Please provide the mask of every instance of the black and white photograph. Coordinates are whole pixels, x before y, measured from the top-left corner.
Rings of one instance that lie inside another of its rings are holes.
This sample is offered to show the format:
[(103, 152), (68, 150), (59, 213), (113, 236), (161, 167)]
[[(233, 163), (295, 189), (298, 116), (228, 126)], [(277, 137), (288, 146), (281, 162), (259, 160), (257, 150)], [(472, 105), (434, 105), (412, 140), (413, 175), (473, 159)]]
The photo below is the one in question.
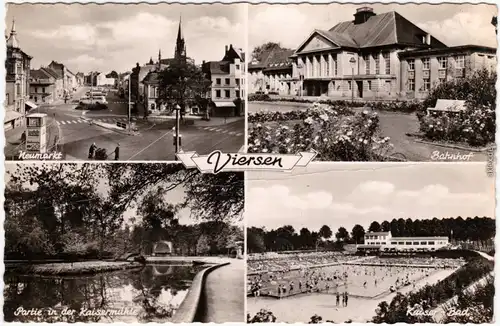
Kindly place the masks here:
[(4, 299), (3, 313), (5, 322), (91, 322), (108, 323), (117, 322), (142, 323), (245, 322), (244, 295), (245, 278), (243, 214), (244, 198), (244, 184), (243, 173), (202, 174), (196, 170), (187, 170), (180, 164), (47, 163), (33, 162), (29, 164), (6, 164), (5, 182)]
[(294, 5), (261, 4), (249, 5), (248, 124), (248, 153), (279, 153), (283, 154), (314, 150), (318, 152), (316, 161), (435, 161), (485, 162), (494, 151), (497, 65), (497, 7), (493, 4), (388, 4), (378, 3), (362, 4), (302, 4)]
[(61, 160), (174, 161), (176, 152), (193, 151), (206, 155), (216, 149), (228, 152), (238, 152), (245, 144), (245, 58), (247, 10), (245, 4), (122, 4), (118, 3), (92, 4), (27, 4), (6, 4), (6, 93), (4, 131), (7, 145), (4, 152), (7, 160)]
[(248, 172), (246, 181), (247, 189), (245, 217), (247, 225), (247, 322), (252, 323), (272, 322), (289, 323), (416, 323), (449, 323), (474, 324), (493, 323), (494, 310), (495, 200), (495, 179), (487, 176), (482, 163), (443, 163), (423, 164), (370, 162), (363, 164), (344, 163), (311, 165), (288, 174)]

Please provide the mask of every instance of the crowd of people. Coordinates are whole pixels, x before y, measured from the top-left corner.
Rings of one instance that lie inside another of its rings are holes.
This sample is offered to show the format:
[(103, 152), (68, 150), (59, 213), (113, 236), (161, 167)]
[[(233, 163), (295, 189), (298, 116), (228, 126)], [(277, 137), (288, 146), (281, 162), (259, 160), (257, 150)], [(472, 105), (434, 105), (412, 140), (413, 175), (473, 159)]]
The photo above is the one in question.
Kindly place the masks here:
[(258, 296), (263, 295), (279, 298), (283, 298), (293, 295), (317, 292), (335, 295), (337, 304), (340, 305), (340, 298), (342, 298), (342, 306), (347, 305), (349, 295), (372, 298), (385, 293), (395, 292), (404, 287), (411, 287), (411, 290), (415, 289), (420, 281), (443, 269), (458, 268), (466, 262), (461, 259), (448, 259), (421, 257), (402, 257), (390, 258), (366, 257), (361, 260), (355, 261), (356, 256), (323, 253), (316, 255), (308, 253), (303, 255), (297, 254), (285, 256), (288, 258), (251, 259), (247, 262), (249, 267), (248, 281), (248, 295)]

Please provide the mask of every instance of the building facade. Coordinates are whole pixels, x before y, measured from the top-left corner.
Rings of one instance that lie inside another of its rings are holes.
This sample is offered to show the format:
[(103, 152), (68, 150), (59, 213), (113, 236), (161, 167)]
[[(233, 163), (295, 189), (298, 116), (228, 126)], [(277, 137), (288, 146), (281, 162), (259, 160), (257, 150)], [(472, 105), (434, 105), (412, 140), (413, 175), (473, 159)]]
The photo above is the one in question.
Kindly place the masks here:
[(211, 82), (210, 98), (213, 103), (212, 112), (212, 116), (240, 116), (244, 114), (242, 106), (237, 104), (245, 95), (245, 56), (241, 49), (234, 48), (233, 45), (225, 46), (225, 54), (221, 61), (202, 62), (202, 71)]
[(291, 50), (277, 48), (273, 48), (261, 54), (261, 61), (252, 61), (248, 66), (248, 89), (249, 93), (273, 94), (278, 95), (289, 95), (296, 96), (300, 95), (297, 81), (292, 78), (293, 68), (292, 70), (293, 64), (291, 57), (295, 51)]
[(77, 84), (76, 81), (76, 77), (64, 64), (54, 61), (52, 61), (48, 66), (48, 68), (50, 68), (56, 72), (62, 78), (62, 82), (64, 97), (67, 97), (71, 95), (76, 89)]
[(437, 65), (444, 65), (442, 57), (447, 58), (446, 70), (454, 69), (453, 73), (446, 73), (447, 78), (464, 77), (457, 71), (472, 71), (496, 61), (495, 53), (497, 49), (478, 46), (465, 46), (449, 47), (396, 12), (377, 14), (370, 7), (364, 7), (357, 10), (352, 21), (341, 22), (328, 30), (315, 30), (301, 43), (290, 57), (293, 61), (291, 79), (286, 74), (278, 75), (279, 86), (274, 79), (269, 81), (270, 87), (276, 89), (279, 95), (293, 95), (293, 87), (297, 88), (299, 96), (327, 97), (335, 99), (343, 99), (350, 98), (372, 100), (389, 100), (415, 98), (420, 99), (425, 97), (432, 85), (444, 78)]
[(25, 126), (25, 113), (36, 106), (29, 101), (29, 90), (30, 66), (32, 57), (21, 50), (19, 42), (17, 39), (17, 33), (15, 27), (15, 22), (13, 21), (10, 34), (6, 41), (6, 59), (5, 63), (6, 69), (6, 82), (5, 89), (6, 95), (5, 106), (4, 131)]
[(53, 78), (54, 78), (55, 82), (54, 87), (55, 94), (54, 92), (54, 100), (61, 99), (63, 99), (65, 93), (64, 90), (63, 83), (63, 79), (61, 75), (60, 75), (54, 70), (48, 67), (41, 67), (40, 70), (42, 71)]
[(37, 104), (49, 104), (58, 98), (57, 94), (56, 85), (56, 78), (51, 75), (42, 69), (36, 70), (30, 70), (30, 78), (29, 82), (30, 86), (30, 100)]
[(448, 237), (444, 236), (418, 237), (392, 237), (391, 232), (367, 232), (364, 237), (364, 244), (357, 245), (357, 250), (364, 251), (395, 252), (424, 252), (435, 251), (441, 249), (448, 248), (450, 244)]

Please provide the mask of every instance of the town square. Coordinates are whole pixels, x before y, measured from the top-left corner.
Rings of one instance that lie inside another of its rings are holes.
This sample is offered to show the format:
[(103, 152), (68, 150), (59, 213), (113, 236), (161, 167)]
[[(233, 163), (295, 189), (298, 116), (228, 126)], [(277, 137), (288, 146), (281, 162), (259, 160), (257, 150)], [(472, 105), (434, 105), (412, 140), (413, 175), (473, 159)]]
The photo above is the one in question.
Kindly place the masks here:
[[(97, 5), (63, 4), (9, 4), (7, 8), (6, 112), (4, 122), (6, 141), (5, 155), (8, 160), (16, 160), (28, 153), (62, 153), (65, 160), (175, 160), (175, 153), (183, 151), (206, 153), (219, 149), (229, 152), (237, 152), (244, 146), (245, 78), (245, 53), (243, 49), (244, 17), (241, 5), (220, 6), (148, 5), (131, 6), (116, 4)], [(46, 17), (61, 17), (63, 12), (65, 19), (50, 20)]]
[[(358, 4), (298, 5), (294, 6), (258, 4), (249, 7), (249, 51), (251, 55), (248, 66), (248, 152), (288, 153), (313, 149), (319, 152), (315, 160), (328, 161), (487, 161), (488, 153), (494, 151), (496, 82), (496, 7), (491, 5), (440, 4), (378, 4), (370, 5)], [(297, 22), (292, 32), (286, 22), (290, 19)], [(469, 21), (476, 22), (473, 28)]]

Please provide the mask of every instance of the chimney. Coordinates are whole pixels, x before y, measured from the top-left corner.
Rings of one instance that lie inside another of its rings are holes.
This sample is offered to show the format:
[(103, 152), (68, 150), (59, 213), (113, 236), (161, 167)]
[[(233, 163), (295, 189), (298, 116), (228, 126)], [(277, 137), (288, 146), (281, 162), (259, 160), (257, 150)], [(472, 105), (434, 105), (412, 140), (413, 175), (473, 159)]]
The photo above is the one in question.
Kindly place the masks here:
[(363, 7), (357, 9), (355, 14), (354, 15), (354, 23), (355, 25), (364, 23), (365, 22), (371, 17), (377, 15), (373, 12), (373, 8), (369, 7)]
[(228, 51), (228, 46), (226, 44), (225, 49), (226, 54)]
[(425, 43), (430, 46), (431, 44), (431, 36), (430, 34), (426, 34), (425, 39), (426, 42)]

